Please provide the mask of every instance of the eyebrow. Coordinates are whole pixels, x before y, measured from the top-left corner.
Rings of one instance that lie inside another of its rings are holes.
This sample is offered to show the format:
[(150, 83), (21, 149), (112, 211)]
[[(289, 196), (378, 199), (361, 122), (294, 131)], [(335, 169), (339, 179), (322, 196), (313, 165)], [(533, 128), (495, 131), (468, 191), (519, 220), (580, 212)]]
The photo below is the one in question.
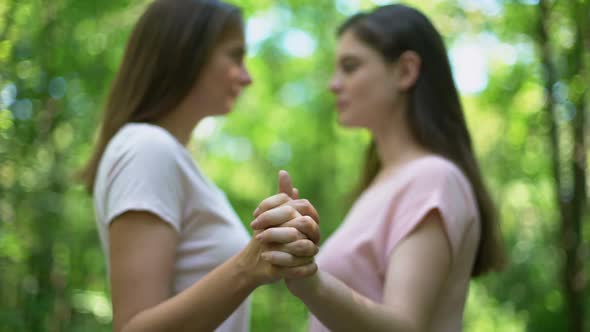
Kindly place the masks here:
[(360, 58), (358, 55), (354, 54), (347, 53), (338, 57), (338, 61), (341, 62), (353, 60), (356, 61), (360, 60)]
[(247, 50), (245, 46), (243, 45), (238, 45), (232, 48), (232, 53), (237, 53), (235, 54), (243, 55), (247, 54)]

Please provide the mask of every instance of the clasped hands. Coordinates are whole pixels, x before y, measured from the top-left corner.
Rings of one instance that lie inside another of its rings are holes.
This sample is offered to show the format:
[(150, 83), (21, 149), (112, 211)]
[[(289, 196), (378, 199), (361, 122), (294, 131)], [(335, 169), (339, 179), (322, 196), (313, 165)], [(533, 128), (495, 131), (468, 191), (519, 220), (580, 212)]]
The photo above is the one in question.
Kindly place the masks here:
[(247, 260), (245, 264), (249, 265), (249, 271), (253, 272), (257, 284), (263, 284), (275, 282), (284, 278), (288, 286), (290, 281), (306, 278), (315, 274), (317, 270), (317, 266), (314, 261), (314, 257), (317, 253), (320, 239), (319, 216), (316, 210), (310, 202), (304, 199), (299, 199), (297, 190), (292, 187), (290, 178), (287, 172), (283, 171), (279, 173), (279, 193), (263, 200), (254, 212), (255, 219), (250, 225), (254, 231), (254, 236), (245, 251)]

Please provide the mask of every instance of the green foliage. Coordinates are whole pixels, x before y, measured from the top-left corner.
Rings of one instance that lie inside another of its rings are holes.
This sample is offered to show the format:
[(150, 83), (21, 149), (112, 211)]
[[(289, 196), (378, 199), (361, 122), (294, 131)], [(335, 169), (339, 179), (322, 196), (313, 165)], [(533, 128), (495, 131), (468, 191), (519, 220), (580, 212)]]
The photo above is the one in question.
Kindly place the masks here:
[[(145, 5), (146, 1), (4, 0), (0, 3), (0, 254), (0, 331), (109, 331), (111, 315), (104, 259), (95, 229), (92, 202), (72, 176), (89, 155), (102, 104), (112, 78), (117, 69), (129, 31)], [(465, 331), (565, 331), (567, 309), (560, 291), (563, 254), (557, 240), (559, 227), (549, 152), (548, 125), (542, 112), (544, 104), (543, 83), (536, 36), (538, 9), (531, 1), (490, 1), (498, 7), (487, 8), (476, 1), (410, 1), (433, 19), (451, 48), (466, 40), (486, 45), (487, 83), (484, 91), (464, 94), (465, 111), (484, 174), (501, 209), (502, 225), (512, 265), (504, 273), (473, 282), (465, 319)], [(247, 63), (254, 80), (234, 112), (224, 118), (208, 118), (197, 129), (190, 148), (201, 167), (225, 191), (246, 225), (259, 201), (275, 192), (277, 170), (288, 169), (303, 197), (310, 199), (321, 214), (324, 240), (338, 225), (349, 208), (348, 195), (359, 178), (363, 153), (369, 137), (366, 132), (339, 128), (336, 124), (333, 101), (326, 88), (333, 66), (336, 27), (349, 13), (374, 6), (371, 1), (235, 0), (244, 10), (248, 22), (259, 19), (267, 35), (250, 43)], [(305, 331), (307, 310), (281, 283), (259, 288), (253, 295), (252, 331)], [(566, 1), (554, 6), (556, 51), (570, 50), (575, 21)], [(299, 57), (283, 45), (295, 28), (312, 37), (313, 53)], [(571, 86), (572, 98), (583, 93), (589, 70), (565, 77), (564, 86)], [(573, 73), (579, 68), (568, 68), (566, 57), (558, 58), (561, 72)], [(590, 240), (590, 231), (586, 225), (583, 239)], [(579, 1), (589, 13), (589, 1)]]

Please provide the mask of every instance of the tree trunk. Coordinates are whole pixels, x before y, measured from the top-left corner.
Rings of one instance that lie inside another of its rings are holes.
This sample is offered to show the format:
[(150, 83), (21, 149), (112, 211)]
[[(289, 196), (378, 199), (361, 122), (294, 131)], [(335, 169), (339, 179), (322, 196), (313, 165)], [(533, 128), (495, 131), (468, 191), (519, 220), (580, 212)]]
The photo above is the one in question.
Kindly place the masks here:
[[(581, 227), (584, 216), (587, 196), (586, 189), (586, 149), (584, 137), (585, 133), (585, 114), (586, 110), (585, 93), (575, 97), (574, 103), (576, 112), (571, 125), (566, 126), (565, 130), (571, 130), (573, 141), (573, 155), (567, 157), (566, 161), (561, 160), (559, 132), (555, 117), (555, 109), (557, 102), (553, 93), (553, 87), (559, 79), (552, 52), (552, 45), (549, 38), (550, 4), (545, 0), (540, 0), (539, 40), (543, 67), (545, 76), (546, 115), (550, 128), (550, 139), (554, 185), (559, 211), (561, 229), (560, 234), (560, 244), (565, 254), (565, 259), (562, 272), (563, 288), (569, 326), (569, 331), (580, 332), (584, 331), (584, 288), (583, 267), (581, 253)], [(568, 80), (582, 73), (584, 69), (583, 24), (585, 20), (580, 18), (584, 15), (579, 2), (572, 5), (572, 10), (576, 24), (576, 46), (572, 52)], [(562, 164), (572, 168), (573, 181), (564, 181), (564, 174), (560, 173)]]

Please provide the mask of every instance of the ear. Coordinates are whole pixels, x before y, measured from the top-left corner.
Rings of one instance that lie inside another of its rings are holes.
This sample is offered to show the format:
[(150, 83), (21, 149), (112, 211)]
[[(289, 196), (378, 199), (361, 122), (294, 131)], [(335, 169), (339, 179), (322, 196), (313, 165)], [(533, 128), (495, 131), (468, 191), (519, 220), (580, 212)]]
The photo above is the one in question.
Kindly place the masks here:
[(418, 79), (420, 74), (421, 64), (421, 57), (414, 51), (409, 50), (402, 53), (399, 58), (397, 62), (398, 78), (398, 85), (401, 91), (405, 91), (410, 90), (416, 83)]

